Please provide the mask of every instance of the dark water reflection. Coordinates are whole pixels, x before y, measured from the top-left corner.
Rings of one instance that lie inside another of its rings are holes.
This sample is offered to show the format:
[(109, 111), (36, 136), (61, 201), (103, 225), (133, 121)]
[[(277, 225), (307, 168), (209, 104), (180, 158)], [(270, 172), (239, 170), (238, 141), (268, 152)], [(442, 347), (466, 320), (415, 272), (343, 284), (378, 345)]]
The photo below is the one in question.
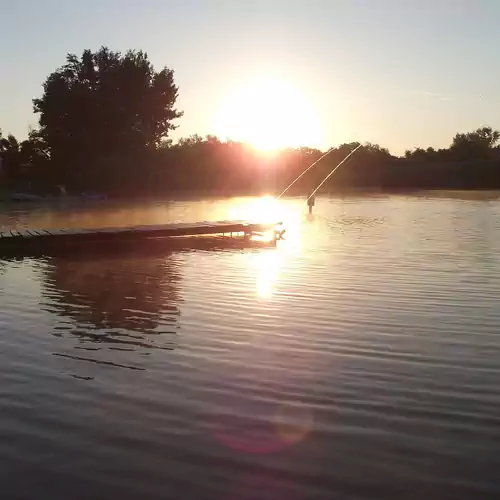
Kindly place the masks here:
[[(493, 201), (382, 197), (347, 200), (319, 198), (313, 218), (304, 215), (302, 202), (288, 201), (288, 238), (277, 247), (206, 243), (177, 248), (148, 244), (135, 248), (76, 249), (15, 260), (0, 260), (0, 464), (1, 498), (31, 499), (295, 499), (461, 499), (499, 497), (500, 388), (499, 383), (500, 203)], [(177, 220), (240, 218), (242, 200), (214, 202), (157, 204), (135, 211), (134, 207), (72, 208), (66, 225), (115, 225), (134, 216), (137, 223)], [(64, 213), (42, 209), (31, 216), (37, 224), (66, 221)], [(11, 219), (28, 226), (31, 213), (17, 209)]]
[[(148, 335), (152, 339), (164, 334), (176, 334), (177, 318), (179, 314), (181, 271), (173, 255), (148, 256), (140, 255), (100, 255), (94, 251), (73, 256), (61, 256), (50, 258), (43, 273), (43, 284), (42, 297), (46, 299), (41, 305), (54, 313), (71, 319), (77, 328), (71, 333), (79, 336), (81, 340), (117, 344), (122, 343), (122, 347), (133, 346), (133, 342), (119, 339), (120, 331), (128, 331)], [(148, 344), (149, 347), (161, 347), (160, 345)], [(105, 334), (92, 333), (92, 329)]]

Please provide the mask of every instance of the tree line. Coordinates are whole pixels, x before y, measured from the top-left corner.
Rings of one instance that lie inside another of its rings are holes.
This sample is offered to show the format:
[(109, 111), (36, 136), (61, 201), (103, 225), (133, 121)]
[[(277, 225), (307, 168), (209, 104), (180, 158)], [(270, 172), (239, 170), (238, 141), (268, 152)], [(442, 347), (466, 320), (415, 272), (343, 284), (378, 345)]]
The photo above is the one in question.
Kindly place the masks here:
[[(251, 194), (261, 192), (279, 191), (324, 153), (316, 149), (306, 148), (283, 149), (272, 154), (263, 154), (246, 144), (195, 135), (173, 142), (169, 136), (182, 112), (175, 108), (178, 94), (173, 71), (166, 67), (157, 72), (144, 52), (131, 50), (123, 54), (104, 47), (95, 52), (86, 49), (80, 57), (68, 53), (65, 63), (48, 76), (44, 83), (42, 96), (33, 100), (33, 109), (39, 120), (38, 127), (30, 131), (27, 139), (19, 142), (13, 135), (0, 136), (1, 182), (6, 189), (50, 193), (62, 184), (71, 192), (93, 191), (125, 196), (174, 193), (203, 194)], [(325, 186), (325, 190), (360, 188), (387, 190), (500, 188), (500, 133), (489, 126), (470, 132), (456, 134), (449, 147), (444, 149), (420, 148), (407, 151), (399, 158), (378, 145), (364, 144)], [(338, 146), (294, 186), (295, 192), (304, 192), (319, 184), (335, 165), (360, 144), (355, 142)]]

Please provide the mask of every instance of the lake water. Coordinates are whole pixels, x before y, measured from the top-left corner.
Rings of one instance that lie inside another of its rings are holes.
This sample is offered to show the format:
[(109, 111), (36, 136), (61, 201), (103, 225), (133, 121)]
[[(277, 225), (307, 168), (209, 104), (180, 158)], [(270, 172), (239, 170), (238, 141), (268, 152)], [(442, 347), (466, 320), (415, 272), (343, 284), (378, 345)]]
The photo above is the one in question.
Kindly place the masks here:
[(220, 500), (377, 499), (500, 499), (500, 200), (441, 197), (382, 197), (318, 198), (313, 218), (306, 217), (305, 199), (291, 199), (277, 205), (268, 199), (211, 200), (190, 202), (119, 204), (34, 208), (29, 206), (2, 208), (0, 227), (84, 227), (277, 216), (287, 223), (287, 238), (274, 248), (207, 250), (191, 249), (111, 252), (98, 249), (22, 260), (0, 260), (0, 482), (2, 499), (215, 499)]

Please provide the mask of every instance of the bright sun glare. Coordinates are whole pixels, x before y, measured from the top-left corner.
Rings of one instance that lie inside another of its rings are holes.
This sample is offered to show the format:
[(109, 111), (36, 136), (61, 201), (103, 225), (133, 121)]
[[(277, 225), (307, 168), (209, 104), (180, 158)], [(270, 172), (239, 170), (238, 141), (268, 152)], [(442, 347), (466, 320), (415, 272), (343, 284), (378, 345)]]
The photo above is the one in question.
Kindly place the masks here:
[(320, 147), (322, 140), (322, 128), (318, 116), (309, 100), (297, 89), (285, 81), (274, 79), (260, 79), (247, 84), (228, 95), (222, 105), (215, 119), (215, 132), (218, 137), (248, 143), (263, 151), (272, 151), (280, 148), (305, 146)]

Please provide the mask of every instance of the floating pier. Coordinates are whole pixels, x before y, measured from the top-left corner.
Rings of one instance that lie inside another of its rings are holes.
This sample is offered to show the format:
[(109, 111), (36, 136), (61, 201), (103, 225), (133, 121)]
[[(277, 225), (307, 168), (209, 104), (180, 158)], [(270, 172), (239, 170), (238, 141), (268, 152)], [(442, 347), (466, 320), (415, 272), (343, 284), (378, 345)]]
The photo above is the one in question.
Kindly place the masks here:
[(254, 234), (271, 233), (274, 241), (281, 238), (284, 232), (281, 222), (269, 223), (259, 223), (243, 221), (202, 221), (204, 222), (182, 223), (91, 229), (69, 229), (64, 228), (50, 229), (0, 229), (0, 254), (7, 252), (23, 253), (25, 251), (59, 249), (63, 246), (76, 245), (127, 242), (149, 239), (190, 237), (199, 236), (212, 236), (221, 235), (249, 237)]

